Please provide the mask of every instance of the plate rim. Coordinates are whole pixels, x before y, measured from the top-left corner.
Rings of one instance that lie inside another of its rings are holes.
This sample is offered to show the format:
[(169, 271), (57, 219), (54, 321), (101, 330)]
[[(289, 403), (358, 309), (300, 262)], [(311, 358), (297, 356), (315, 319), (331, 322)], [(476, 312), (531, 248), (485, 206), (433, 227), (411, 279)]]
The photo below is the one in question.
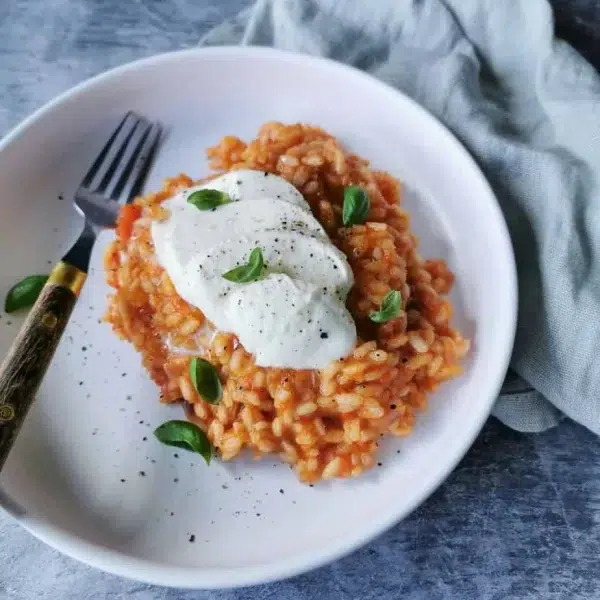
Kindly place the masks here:
[(505, 218), (491, 186), (470, 153), (444, 123), (408, 95), (367, 73), (349, 65), (327, 58), (268, 47), (223, 45), (219, 46), (197, 47), (161, 53), (126, 63), (86, 79), (66, 90), (40, 107), (10, 130), (0, 141), (0, 155), (33, 125), (44, 118), (62, 104), (111, 79), (150, 66), (192, 55), (203, 57), (240, 56), (280, 60), (295, 63), (307, 63), (341, 71), (346, 76), (354, 77), (360, 84), (377, 87), (391, 97), (399, 96), (416, 111), (435, 123), (439, 131), (470, 168), (472, 174), (487, 193), (503, 244), (507, 262), (508, 281), (506, 285), (509, 304), (506, 311), (508, 323), (507, 342), (499, 355), (498, 367), (490, 380), (488, 393), (480, 403), (480, 413), (473, 419), (467, 432), (461, 436), (454, 456), (446, 464), (446, 473), (423, 488), (417, 498), (397, 511), (360, 528), (359, 533), (349, 534), (311, 552), (304, 552), (275, 562), (241, 567), (206, 568), (171, 566), (135, 557), (83, 539), (52, 523), (20, 516), (0, 499), (0, 505), (23, 527), (35, 537), (56, 550), (74, 559), (112, 574), (150, 584), (191, 589), (229, 589), (278, 581), (310, 571), (346, 556), (374, 539), (408, 516), (440, 487), (466, 454), (481, 431), (491, 412), (508, 368), (516, 334), (518, 303), (517, 273), (514, 251)]

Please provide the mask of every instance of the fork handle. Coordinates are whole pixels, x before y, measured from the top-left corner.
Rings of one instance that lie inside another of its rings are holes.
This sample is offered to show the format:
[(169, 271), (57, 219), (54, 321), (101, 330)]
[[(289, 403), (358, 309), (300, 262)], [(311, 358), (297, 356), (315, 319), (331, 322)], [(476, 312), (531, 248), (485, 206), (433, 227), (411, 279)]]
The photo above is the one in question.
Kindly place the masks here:
[(54, 268), (34, 305), (28, 315), (0, 368), (0, 472), (2, 468), (37, 392), (67, 324), (86, 276), (84, 272), (64, 262), (60, 262)]

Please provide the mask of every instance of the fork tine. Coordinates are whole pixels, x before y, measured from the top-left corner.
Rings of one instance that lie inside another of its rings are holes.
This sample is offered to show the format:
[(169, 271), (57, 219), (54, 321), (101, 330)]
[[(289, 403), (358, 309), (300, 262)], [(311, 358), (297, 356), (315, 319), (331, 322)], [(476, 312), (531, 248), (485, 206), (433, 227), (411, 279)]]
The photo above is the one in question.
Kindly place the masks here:
[(123, 150), (124, 144), (131, 134), (140, 119), (130, 110), (113, 133), (105, 146), (92, 165), (82, 182), (81, 186), (87, 188), (91, 191), (100, 191), (101, 186), (114, 167), (115, 161)]
[(139, 151), (136, 155), (135, 161), (128, 172), (124, 183), (120, 191), (120, 202), (128, 202), (137, 195), (145, 178), (146, 173), (152, 161), (152, 158), (160, 140), (161, 134), (161, 127), (159, 123), (154, 123), (146, 136), (142, 145)]
[(80, 187), (89, 187), (90, 184), (94, 176), (105, 159), (106, 154), (113, 143), (116, 137), (130, 117), (132, 111), (128, 111), (125, 115), (110, 137), (101, 151), (97, 156), (82, 180)]
[(136, 158), (138, 156), (147, 135), (151, 128), (150, 123), (143, 118), (137, 124), (127, 141), (124, 149), (115, 168), (110, 177), (110, 181), (104, 186), (104, 195), (111, 199), (117, 199), (126, 182)]

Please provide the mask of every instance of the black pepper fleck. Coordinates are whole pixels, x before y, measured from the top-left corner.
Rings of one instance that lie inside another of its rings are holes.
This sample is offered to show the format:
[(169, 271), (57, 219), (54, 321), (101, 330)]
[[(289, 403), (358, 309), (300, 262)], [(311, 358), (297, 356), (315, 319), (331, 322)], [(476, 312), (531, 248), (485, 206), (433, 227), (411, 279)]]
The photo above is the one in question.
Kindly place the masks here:
[(143, 471), (139, 471), (139, 475), (143, 477), (147, 474)]
[(322, 339), (327, 339), (328, 337), (328, 333), (326, 332), (321, 332), (320, 337)]
[(195, 541), (195, 535), (193, 534), (191, 534), (189, 538), (189, 542), (192, 543)]
[(126, 482), (126, 479), (122, 478), (119, 480), (123, 483)]

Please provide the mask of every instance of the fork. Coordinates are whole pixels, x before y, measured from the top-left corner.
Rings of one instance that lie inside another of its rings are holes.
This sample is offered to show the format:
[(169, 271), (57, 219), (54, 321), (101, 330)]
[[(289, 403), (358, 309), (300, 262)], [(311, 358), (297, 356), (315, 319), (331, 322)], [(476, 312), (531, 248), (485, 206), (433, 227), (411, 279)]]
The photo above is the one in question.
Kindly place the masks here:
[(129, 111), (111, 136), (83, 179), (75, 194), (74, 201), (75, 208), (84, 218), (84, 227), (78, 239), (53, 270), (18, 334), (0, 368), (0, 466), (1, 470), (36, 394), (61, 338), (87, 276), (92, 249), (99, 231), (115, 226), (121, 205), (133, 199), (140, 190), (161, 134), (161, 126)]

